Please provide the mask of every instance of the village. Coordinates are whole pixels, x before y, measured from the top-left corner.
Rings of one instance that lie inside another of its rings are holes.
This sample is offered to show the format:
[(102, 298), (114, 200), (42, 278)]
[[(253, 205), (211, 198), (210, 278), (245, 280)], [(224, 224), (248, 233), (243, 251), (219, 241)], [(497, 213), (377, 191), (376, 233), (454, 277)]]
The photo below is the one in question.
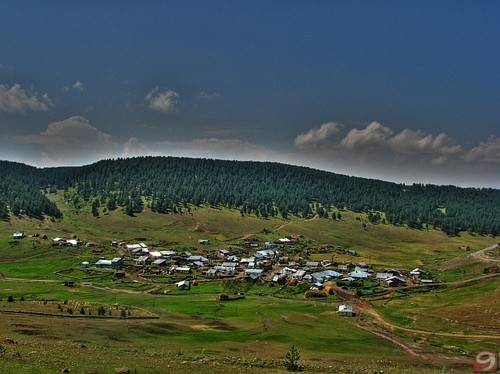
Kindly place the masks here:
[[(116, 253), (108, 257), (102, 255), (110, 252), (97, 249), (96, 243), (82, 241), (76, 238), (67, 238), (56, 237), (50, 240), (53, 247), (96, 247), (93, 252), (101, 256), (95, 262), (83, 261), (79, 264), (80, 269), (96, 271), (114, 272), (115, 277), (122, 278), (132, 274), (152, 279), (156, 276), (167, 275), (179, 291), (188, 291), (201, 281), (206, 282), (223, 279), (244, 280), (257, 283), (291, 287), (298, 286), (306, 290), (304, 297), (324, 297), (334, 293), (329, 285), (334, 284), (339, 288), (350, 291), (359, 296), (386, 293), (399, 287), (408, 287), (435, 283), (430, 274), (422, 268), (406, 269), (385, 268), (380, 269), (361, 261), (355, 261), (360, 256), (355, 249), (346, 249), (342, 246), (325, 245), (313, 248), (308, 247), (304, 238), (290, 236), (281, 238), (273, 242), (260, 242), (256, 240), (246, 240), (222, 249), (213, 249), (209, 239), (198, 239), (197, 246), (187, 250), (165, 250), (160, 246), (137, 242), (112, 240), (109, 245)], [(352, 307), (348, 305), (340, 305), (339, 313), (354, 314)], [(311, 254), (316, 254), (315, 258), (327, 255), (331, 258), (318, 261), (310, 260)], [(336, 254), (351, 260), (343, 263), (334, 260)], [(24, 233), (15, 232), (13, 238), (20, 239), (24, 238)]]

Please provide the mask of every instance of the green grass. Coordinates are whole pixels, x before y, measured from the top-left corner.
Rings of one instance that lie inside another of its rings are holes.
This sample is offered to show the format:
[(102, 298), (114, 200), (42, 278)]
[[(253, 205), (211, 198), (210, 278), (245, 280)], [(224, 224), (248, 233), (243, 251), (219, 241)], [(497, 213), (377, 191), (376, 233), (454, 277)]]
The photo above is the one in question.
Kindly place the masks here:
[[(161, 367), (170, 365), (173, 372), (208, 372), (207, 366), (219, 372), (276, 372), (291, 344), (298, 346), (311, 371), (353, 372), (379, 368), (388, 373), (437, 372), (440, 365), (409, 357), (398, 347), (354, 325), (352, 319), (340, 317), (334, 312), (339, 299), (333, 296), (317, 301), (304, 299), (302, 288), (263, 284), (244, 286), (245, 299), (227, 302), (218, 301), (218, 293), (235, 291), (222, 281), (201, 282), (189, 291), (180, 291), (172, 284), (178, 278), (163, 275), (136, 282), (128, 278), (116, 279), (112, 273), (79, 269), (82, 261), (94, 262), (100, 257), (112, 258), (118, 253), (109, 244), (112, 239), (161, 243), (157, 249), (192, 250), (196, 253), (243, 245), (243, 236), (263, 241), (271, 241), (290, 235), (301, 237), (301, 243), (295, 246), (308, 248), (312, 260), (324, 260), (366, 262), (378, 268), (410, 269), (419, 266), (431, 271), (433, 277), (442, 281), (457, 281), (481, 275), (486, 265), (470, 259), (459, 247), (466, 244), (474, 251), (491, 245), (496, 239), (466, 234), (451, 238), (436, 230), (414, 230), (382, 224), (362, 226), (368, 219), (362, 214), (343, 212), (341, 221), (293, 218), (289, 220), (244, 217), (236, 210), (205, 208), (192, 209), (192, 213), (161, 215), (147, 211), (130, 218), (118, 210), (94, 219), (86, 206), (78, 216), (56, 196), (52, 196), (64, 212), (62, 221), (15, 219), (0, 224), (0, 304), (4, 305), (9, 296), (29, 300), (54, 300), (142, 308), (159, 316), (159, 320), (59, 319), (3, 314), (0, 320), (0, 339), (12, 339), (18, 344), (7, 345), (5, 354), (0, 355), (0, 372), (58, 372), (66, 366), (83, 373), (112, 372), (113, 367), (127, 366), (140, 369), (141, 373), (155, 373)], [(458, 288), (447, 287), (430, 292), (410, 293), (408, 297), (394, 300), (384, 305), (382, 301), (375, 302), (376, 308), (388, 319), (398, 325), (428, 331), (443, 332), (462, 331), (469, 334), (492, 331), (494, 322), (479, 307), (498, 311), (498, 283), (496, 279)], [(431, 352), (447, 350), (459, 355), (477, 348), (494, 348), (492, 340), (461, 340), (429, 335), (419, 343)], [(42, 235), (76, 237), (97, 243), (97, 249), (52, 247)], [(356, 249), (360, 256), (353, 257), (335, 253), (315, 253), (316, 246), (327, 245)], [(19, 230), (39, 236), (12, 241), (12, 233)], [(375, 283), (366, 283), (362, 291), (367, 294), (378, 288)], [(60, 283), (65, 280), (76, 280), (77, 287), (65, 287)], [(210, 239), (210, 246), (200, 246), (197, 239)], [(80, 282), (90, 283), (95, 287), (81, 286)], [(447, 316), (457, 316), (451, 322)], [(291, 248), (280, 248), (284, 253)]]

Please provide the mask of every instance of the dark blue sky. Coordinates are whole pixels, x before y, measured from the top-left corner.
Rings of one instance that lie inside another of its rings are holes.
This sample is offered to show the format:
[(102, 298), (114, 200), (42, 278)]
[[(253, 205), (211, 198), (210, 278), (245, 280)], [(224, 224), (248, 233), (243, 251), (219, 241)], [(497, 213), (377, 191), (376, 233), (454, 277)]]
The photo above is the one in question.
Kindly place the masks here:
[(102, 158), (152, 154), (235, 159), (270, 160), (310, 166), (346, 174), (396, 181), (500, 187), (500, 103), (500, 3), (496, 1), (319, 1), (315, 2), (297, 1), (114, 1), (92, 2), (60, 1), (11, 1), (2, 3), (0, 27), (0, 159), (16, 160), (39, 166), (86, 164)]

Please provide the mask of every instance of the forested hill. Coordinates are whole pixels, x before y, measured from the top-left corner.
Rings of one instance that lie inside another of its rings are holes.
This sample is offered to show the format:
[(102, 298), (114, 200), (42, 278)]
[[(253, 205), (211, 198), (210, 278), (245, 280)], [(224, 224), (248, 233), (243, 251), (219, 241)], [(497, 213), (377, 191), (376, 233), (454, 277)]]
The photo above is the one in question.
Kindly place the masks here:
[(47, 198), (47, 194), (63, 190), (66, 200), (75, 205), (91, 204), (94, 216), (105, 210), (122, 209), (125, 214), (133, 215), (147, 208), (159, 213), (183, 213), (193, 206), (210, 205), (239, 209), (242, 215), (277, 216), (287, 219), (292, 215), (307, 217), (317, 215), (326, 219), (340, 219), (344, 209), (367, 213), (372, 222), (405, 224), (413, 228), (421, 228), (429, 225), (453, 235), (463, 230), (484, 234), (498, 235), (500, 227), (500, 190), (416, 184), (410, 186), (376, 180), (345, 176), (309, 168), (266, 162), (249, 162), (163, 157), (141, 157), (128, 159), (106, 160), (82, 167), (37, 168), (14, 162), (0, 161), (0, 217), (7, 220), (10, 215), (24, 215), (40, 218), (46, 215), (60, 218), (61, 213), (55, 204)]

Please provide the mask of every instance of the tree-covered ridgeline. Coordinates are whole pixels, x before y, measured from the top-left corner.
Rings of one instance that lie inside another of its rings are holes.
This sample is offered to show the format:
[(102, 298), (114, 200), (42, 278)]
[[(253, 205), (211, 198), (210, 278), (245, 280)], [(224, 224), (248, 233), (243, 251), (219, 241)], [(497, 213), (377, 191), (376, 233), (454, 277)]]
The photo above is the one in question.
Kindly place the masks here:
[(293, 215), (307, 218), (317, 215), (324, 218), (340, 219), (340, 211), (344, 209), (367, 213), (370, 221), (374, 223), (384, 222), (398, 225), (405, 224), (412, 228), (436, 227), (451, 235), (466, 231), (497, 236), (500, 228), (500, 190), (486, 188), (465, 188), (419, 184), (407, 185), (341, 175), (309, 168), (269, 162), (249, 162), (167, 157), (139, 157), (127, 159), (105, 160), (86, 166), (49, 168), (40, 169), (17, 163), (0, 161), (0, 170), (2, 177), (0, 184), (0, 212), (4, 218), (11, 214), (24, 214), (35, 217), (46, 215), (60, 217), (59, 209), (44, 194), (63, 189), (67, 200), (75, 205), (89, 204), (95, 217), (104, 209), (111, 210), (119, 208), (129, 215), (139, 213), (146, 207), (158, 213), (181, 213), (200, 205), (223, 206), (240, 210), (242, 215), (256, 215), (264, 218), (272, 216), (286, 219)]

